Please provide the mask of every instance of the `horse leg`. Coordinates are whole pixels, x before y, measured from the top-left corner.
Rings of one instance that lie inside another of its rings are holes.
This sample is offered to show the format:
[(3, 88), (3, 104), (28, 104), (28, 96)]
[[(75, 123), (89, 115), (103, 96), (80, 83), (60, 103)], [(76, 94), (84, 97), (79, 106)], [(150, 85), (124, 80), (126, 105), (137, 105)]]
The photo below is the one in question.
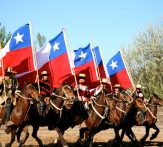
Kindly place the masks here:
[(134, 140), (132, 136), (130, 131), (128, 129), (126, 132), (127, 137), (133, 142)]
[(126, 134), (131, 141), (139, 143), (138, 142), (138, 141), (134, 133), (131, 128), (127, 130), (126, 133)]
[(80, 128), (79, 133), (79, 137), (77, 141), (76, 142), (76, 143), (80, 143), (81, 140), (84, 139), (85, 136), (85, 132), (90, 130), (86, 127), (82, 127), (84, 128)]
[(23, 130), (23, 131), (25, 134), (25, 138), (22, 140), (23, 144), (25, 143), (29, 136), (28, 126), (26, 126)]
[(63, 146), (64, 147), (68, 147), (68, 145), (63, 136), (63, 134), (59, 128), (55, 128), (55, 129), (58, 134), (60, 139)]
[(38, 138), (37, 133), (39, 129), (39, 127), (40, 126), (36, 125), (31, 126), (33, 127), (32, 137), (37, 141), (40, 147), (43, 147), (43, 143), (42, 143), (41, 139)]
[[(22, 126), (21, 128), (20, 126), (17, 132), (17, 141), (19, 142), (19, 146), (22, 146), (24, 143), (25, 145), (25, 143), (29, 136), (28, 127), (29, 126)], [(22, 132), (23, 130), (25, 133), (25, 138), (21, 140), (20, 141), (20, 136)]]
[(16, 129), (12, 129), (14, 130), (11, 130), (11, 138), (10, 142), (5, 144), (6, 147), (11, 147), (13, 143), (15, 140), (16, 133)]
[(81, 142), (82, 145), (91, 147), (92, 145), (93, 138), (96, 133), (100, 131), (96, 131), (96, 129), (89, 130), (87, 127), (87, 130), (84, 132), (85, 138), (82, 139)]
[(143, 145), (145, 142), (145, 141), (149, 135), (149, 131), (150, 129), (149, 125), (147, 126), (146, 127), (146, 133), (142, 139), (140, 141)]
[(119, 129), (120, 128), (116, 127), (114, 129), (115, 134), (115, 138), (112, 140), (115, 142), (120, 140)]
[(156, 138), (160, 131), (158, 127), (157, 127), (155, 123), (154, 126), (152, 128), (156, 130), (156, 132), (154, 132), (150, 138), (150, 140), (152, 140)]

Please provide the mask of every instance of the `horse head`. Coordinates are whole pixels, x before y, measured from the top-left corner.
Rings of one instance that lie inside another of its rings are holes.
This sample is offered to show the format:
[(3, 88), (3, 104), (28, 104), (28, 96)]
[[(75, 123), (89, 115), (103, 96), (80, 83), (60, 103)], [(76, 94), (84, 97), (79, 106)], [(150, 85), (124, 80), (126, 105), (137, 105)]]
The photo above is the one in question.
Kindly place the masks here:
[(109, 93), (111, 94), (107, 94), (105, 98), (106, 98), (106, 104), (108, 107), (110, 111), (115, 109), (116, 105), (116, 102), (114, 98), (113, 94)]
[(21, 92), (23, 96), (24, 95), (27, 97), (32, 98), (38, 100), (41, 95), (39, 93), (35, 86), (31, 84), (26, 85), (24, 88), (23, 88)]
[(163, 99), (162, 99), (157, 95), (154, 93), (153, 92), (153, 96), (150, 98), (149, 103), (155, 105), (163, 105)]
[(67, 109), (71, 109), (72, 106), (75, 98), (75, 96), (71, 88), (69, 87), (71, 86), (65, 85), (63, 87), (62, 85), (62, 89), (64, 93), (64, 95), (67, 99), (64, 104), (64, 105), (66, 108)]
[(135, 101), (135, 107), (140, 110), (143, 110), (144, 112), (148, 109), (147, 108), (144, 102), (141, 98), (136, 98), (138, 99), (135, 99), (134, 103)]
[(75, 95), (74, 95), (72, 90), (71, 89), (68, 85), (63, 85), (65, 86), (62, 86), (53, 90), (50, 98), (51, 101), (49, 102), (53, 105), (52, 106), (59, 110), (61, 110), (63, 106), (67, 109), (71, 109), (72, 106), (74, 101)]
[(126, 90), (122, 90), (120, 93), (120, 99), (127, 101), (128, 103), (132, 103), (133, 101), (133, 99), (130, 95)]

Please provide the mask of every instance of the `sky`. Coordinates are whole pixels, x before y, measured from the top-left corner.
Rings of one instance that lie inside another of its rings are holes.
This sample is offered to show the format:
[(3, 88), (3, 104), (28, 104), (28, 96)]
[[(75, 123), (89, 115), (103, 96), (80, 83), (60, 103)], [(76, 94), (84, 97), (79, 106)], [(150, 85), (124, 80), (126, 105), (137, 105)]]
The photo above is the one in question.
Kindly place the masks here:
[(70, 50), (74, 50), (83, 47), (87, 46), (90, 41), (93, 47), (98, 46), (99, 44), (105, 64), (118, 51), (123, 48), (127, 50), (129, 46), (133, 41), (136, 35), (146, 30), (147, 26), (151, 24), (157, 24), (158, 20), (163, 22), (163, 0), (56, 0), (25, 0), (27, 1), (19, 0), (10, 1), (8, 0), (0, 0), (1, 7), (0, 20), (1, 24), (5, 26), (7, 31), (13, 33), (17, 29), (27, 23), (31, 22), (34, 39), (36, 41), (36, 36), (38, 32), (45, 36), (47, 41), (58, 35), (61, 32), (62, 28), (66, 28), (66, 35)]

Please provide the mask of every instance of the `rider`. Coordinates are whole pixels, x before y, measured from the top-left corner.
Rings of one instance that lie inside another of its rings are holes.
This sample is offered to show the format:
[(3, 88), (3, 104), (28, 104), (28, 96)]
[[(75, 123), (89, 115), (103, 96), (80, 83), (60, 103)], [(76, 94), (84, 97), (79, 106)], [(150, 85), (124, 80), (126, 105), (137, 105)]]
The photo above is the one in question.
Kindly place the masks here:
[[(142, 92), (142, 85), (139, 84), (138, 83), (131, 94), (132, 97), (136, 99), (139, 98), (141, 98), (144, 102), (144, 96)], [(137, 117), (140, 113), (141, 121), (142, 122), (146, 121), (145, 120), (145, 116), (146, 110), (139, 110), (137, 114)]]
[(8, 67), (5, 73), (5, 76), (3, 85), (5, 86), (6, 98), (5, 103), (6, 101), (5, 105), (6, 109), (6, 115), (5, 119), (7, 122), (7, 124), (5, 125), (10, 126), (14, 124), (12, 121), (9, 121), (11, 112), (13, 108), (13, 107), (16, 103), (16, 98), (14, 96), (16, 90), (19, 91), (19, 85), (18, 80), (17, 80), (15, 75), (17, 72), (13, 70), (13, 68), (12, 67)]
[(144, 100), (144, 96), (142, 92), (142, 85), (139, 84), (138, 83), (133, 91), (133, 97), (136, 98), (142, 98), (140, 99)]
[(85, 82), (86, 75), (82, 73), (80, 73), (79, 76), (79, 81), (78, 86), (76, 85), (74, 89), (75, 92), (78, 88), (79, 92), (79, 100), (84, 102), (85, 108), (88, 109), (90, 108), (88, 108), (88, 104), (90, 100), (89, 96), (90, 98), (90, 94), (88, 88), (88, 87)]
[(106, 78), (102, 78), (101, 80), (101, 84), (94, 89), (92, 90), (90, 90), (90, 92), (92, 96), (96, 96), (100, 94), (102, 91), (103, 93), (104, 88), (105, 90), (108, 83), (108, 80)]
[[(48, 72), (44, 70), (43, 72), (42, 70), (39, 81), (40, 89), (40, 94), (42, 95), (40, 99), (40, 111), (42, 116), (46, 108), (45, 97), (49, 97), (51, 94), (51, 86), (52, 88), (50, 81), (49, 83), (48, 76), (49, 76)], [(36, 77), (35, 83), (38, 82), (38, 77)]]
[(116, 84), (113, 86), (114, 90), (113, 95), (117, 98), (121, 97), (120, 96), (120, 94), (123, 89), (120, 84)]

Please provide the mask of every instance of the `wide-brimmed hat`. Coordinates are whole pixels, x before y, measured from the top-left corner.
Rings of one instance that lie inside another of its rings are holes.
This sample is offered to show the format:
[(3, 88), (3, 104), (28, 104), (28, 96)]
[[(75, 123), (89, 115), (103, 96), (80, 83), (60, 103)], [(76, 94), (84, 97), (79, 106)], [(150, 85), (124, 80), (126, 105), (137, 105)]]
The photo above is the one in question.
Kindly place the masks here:
[(79, 76), (79, 78), (86, 78), (86, 74), (82, 73), (80, 73)]
[(117, 88), (121, 88), (120, 84), (116, 84), (112, 87)]
[(142, 85), (138, 84), (136, 86), (137, 89), (141, 89), (142, 87)]
[(108, 79), (104, 78), (102, 78), (101, 81), (101, 83), (105, 83), (104, 84), (108, 83)]
[(17, 72), (12, 69), (14, 68), (10, 67), (7, 67), (6, 72), (7, 73), (11, 73), (16, 74)]
[(42, 71), (40, 76), (49, 76), (48, 72), (46, 71)]

